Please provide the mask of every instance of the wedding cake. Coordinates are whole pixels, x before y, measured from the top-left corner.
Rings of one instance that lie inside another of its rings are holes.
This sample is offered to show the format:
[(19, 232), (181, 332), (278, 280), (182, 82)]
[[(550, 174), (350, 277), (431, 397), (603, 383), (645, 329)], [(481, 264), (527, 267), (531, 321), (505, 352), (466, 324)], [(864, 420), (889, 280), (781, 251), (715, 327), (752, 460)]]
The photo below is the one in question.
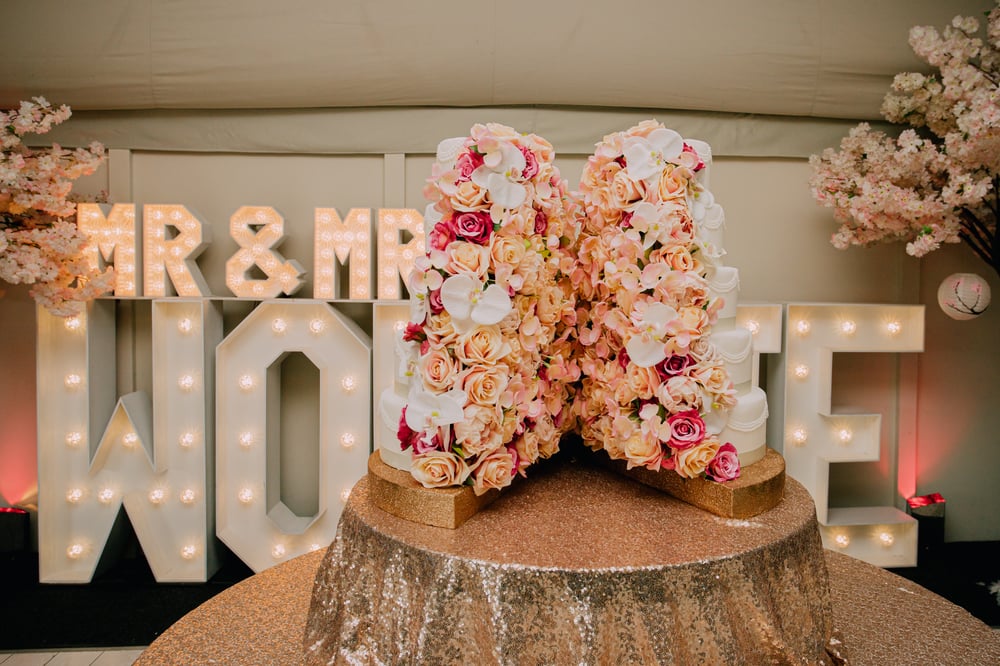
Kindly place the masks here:
[(397, 342), (398, 372), (393, 386), (379, 397), (380, 458), (389, 465), (407, 471), (426, 488), (471, 485), (477, 494), (504, 487), (538, 460), (555, 454), (563, 433), (578, 431), (585, 444), (633, 467), (725, 482), (765, 456), (766, 396), (753, 382), (753, 341), (751, 331), (736, 325), (739, 271), (724, 264), (724, 213), (707, 188), (712, 152), (705, 142), (689, 140), (651, 120), (603, 138), (585, 167), (579, 191), (571, 194), (553, 164), (554, 152), (546, 140), (499, 125), (476, 125), (467, 137), (442, 141), (425, 192), (430, 201), (424, 218), (428, 248), (409, 280), (411, 315)]

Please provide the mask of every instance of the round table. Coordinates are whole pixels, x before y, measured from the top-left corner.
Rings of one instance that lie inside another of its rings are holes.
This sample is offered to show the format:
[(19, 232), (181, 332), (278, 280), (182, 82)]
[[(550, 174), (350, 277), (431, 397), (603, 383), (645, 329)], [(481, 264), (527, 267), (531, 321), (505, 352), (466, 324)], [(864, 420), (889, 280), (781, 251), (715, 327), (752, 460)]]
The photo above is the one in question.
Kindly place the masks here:
[(560, 460), (537, 470), (457, 529), (429, 527), (392, 516), (373, 505), (365, 479), (357, 484), (341, 519), (336, 539), (319, 570), (306, 629), (308, 663), (565, 664), (844, 663), (844, 646), (834, 626), (827, 571), (812, 500), (803, 486), (789, 479), (784, 499), (777, 507), (748, 520), (723, 519), (581, 459)]

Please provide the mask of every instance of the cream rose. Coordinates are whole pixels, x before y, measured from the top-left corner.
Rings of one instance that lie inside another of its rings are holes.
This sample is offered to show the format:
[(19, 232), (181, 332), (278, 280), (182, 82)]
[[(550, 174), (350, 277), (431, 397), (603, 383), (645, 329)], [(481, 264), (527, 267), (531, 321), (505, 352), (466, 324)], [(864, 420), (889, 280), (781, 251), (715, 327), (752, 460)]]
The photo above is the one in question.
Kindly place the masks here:
[(473, 480), (473, 489), (476, 495), (482, 495), (492, 489), (498, 489), (510, 485), (514, 474), (514, 460), (510, 452), (504, 447), (500, 447), (481, 459), (473, 470), (472, 474)]
[(480, 325), (458, 337), (455, 349), (457, 358), (467, 365), (493, 365), (510, 351), (510, 346), (504, 339), (498, 325)]
[(714, 438), (707, 438), (698, 446), (675, 452), (675, 471), (684, 478), (694, 478), (700, 475), (708, 466), (715, 457), (719, 448), (719, 441)]
[(661, 172), (657, 185), (657, 193), (661, 201), (665, 201), (673, 199), (682, 199), (686, 196), (688, 181), (684, 174), (684, 170), (679, 170), (673, 167), (669, 167)]
[(626, 171), (619, 171), (614, 176), (610, 190), (611, 203), (616, 207), (622, 209), (628, 209), (643, 199), (646, 187), (644, 182), (634, 180), (628, 176)]
[(454, 208), (459, 211), (467, 212), (487, 209), (490, 205), (487, 196), (488, 192), (485, 188), (481, 188), (471, 181), (466, 181), (458, 184), (454, 192), (451, 196), (451, 201)]
[(414, 457), (411, 469), (411, 475), (426, 488), (436, 488), (462, 485), (470, 475), (471, 470), (466, 462), (453, 453), (440, 451), (433, 451)]
[(622, 447), (627, 463), (627, 469), (640, 466), (655, 470), (659, 469), (662, 462), (663, 452), (659, 441), (650, 434), (637, 429), (629, 438), (625, 440)]
[(495, 266), (506, 264), (513, 268), (519, 265), (525, 253), (525, 247), (523, 239), (499, 235), (493, 235), (492, 242), (490, 248), (490, 256)]

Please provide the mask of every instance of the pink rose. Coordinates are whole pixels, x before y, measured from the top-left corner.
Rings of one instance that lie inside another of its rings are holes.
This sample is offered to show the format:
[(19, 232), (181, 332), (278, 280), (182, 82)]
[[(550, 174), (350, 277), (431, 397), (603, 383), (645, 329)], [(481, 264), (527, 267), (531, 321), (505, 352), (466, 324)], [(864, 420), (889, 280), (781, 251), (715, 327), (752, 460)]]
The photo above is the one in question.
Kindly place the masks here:
[(692, 359), (686, 355), (673, 354), (666, 357), (665, 359), (655, 366), (658, 373), (661, 379), (665, 379), (682, 374), (686, 368), (693, 363)]
[(720, 447), (714, 459), (710, 462), (706, 472), (707, 477), (718, 482), (723, 482), (735, 479), (740, 476), (740, 464), (737, 452), (733, 444), (727, 442)]
[(687, 153), (692, 153), (698, 159), (693, 169), (694, 172), (697, 172), (705, 168), (705, 165), (701, 158), (698, 154), (696, 150), (689, 144), (685, 143), (683, 146), (682, 152)]
[(547, 229), (548, 221), (547, 215), (541, 211), (537, 211), (535, 216), (534, 225), (534, 232), (540, 235), (544, 235)]
[(667, 420), (671, 435), (668, 445), (677, 450), (682, 450), (690, 448), (699, 444), (704, 440), (706, 432), (704, 422), (696, 410), (688, 410), (670, 416)]
[(458, 173), (458, 181), (466, 181), (470, 180), (471, 176), (475, 169), (482, 165), (484, 160), (483, 155), (471, 150), (458, 157), (455, 167)]
[(486, 245), (493, 231), (493, 223), (489, 213), (481, 212), (467, 212), (457, 214), (453, 219), (456, 235), (469, 241), (481, 245)]
[(430, 248), (441, 251), (444, 251), (448, 246), (452, 242), (456, 239), (456, 233), (455, 228), (451, 220), (447, 220), (438, 222), (431, 231), (428, 237), (428, 243)]
[(537, 175), (539, 171), (538, 161), (534, 153), (529, 149), (519, 145), (519, 150), (524, 156), (526, 164), (521, 174), (524, 179), (530, 179)]
[(441, 299), (441, 293), (439, 288), (428, 293), (428, 304), (432, 314), (440, 314), (444, 308)]
[(414, 439), (413, 444), (414, 453), (419, 456), (431, 452), (439, 452), (444, 450), (443, 439), (438, 431), (429, 441), (424, 437), (418, 437)]

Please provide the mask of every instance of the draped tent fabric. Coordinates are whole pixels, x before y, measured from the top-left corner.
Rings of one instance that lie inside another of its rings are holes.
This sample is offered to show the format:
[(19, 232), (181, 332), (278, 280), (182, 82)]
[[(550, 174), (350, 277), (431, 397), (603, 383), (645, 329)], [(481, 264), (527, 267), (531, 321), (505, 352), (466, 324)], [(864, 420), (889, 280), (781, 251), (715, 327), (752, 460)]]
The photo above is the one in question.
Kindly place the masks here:
[(500, 107), (524, 105), (694, 110), (730, 113), (874, 120), (894, 73), (926, 68), (906, 43), (912, 25), (944, 26), (957, 14), (981, 16), (992, 4), (981, 0), (774, 0), (689, 2), (644, 0), (557, 2), (510, 0), (503, 2), (367, 0), (213, 1), (191, 0), (105, 0), (99, 3), (69, 3), (56, 0), (8, 0), (4, 4), (5, 39), (0, 44), (0, 107), (40, 94), (78, 110), (171, 109), (248, 109), (405, 106)]

